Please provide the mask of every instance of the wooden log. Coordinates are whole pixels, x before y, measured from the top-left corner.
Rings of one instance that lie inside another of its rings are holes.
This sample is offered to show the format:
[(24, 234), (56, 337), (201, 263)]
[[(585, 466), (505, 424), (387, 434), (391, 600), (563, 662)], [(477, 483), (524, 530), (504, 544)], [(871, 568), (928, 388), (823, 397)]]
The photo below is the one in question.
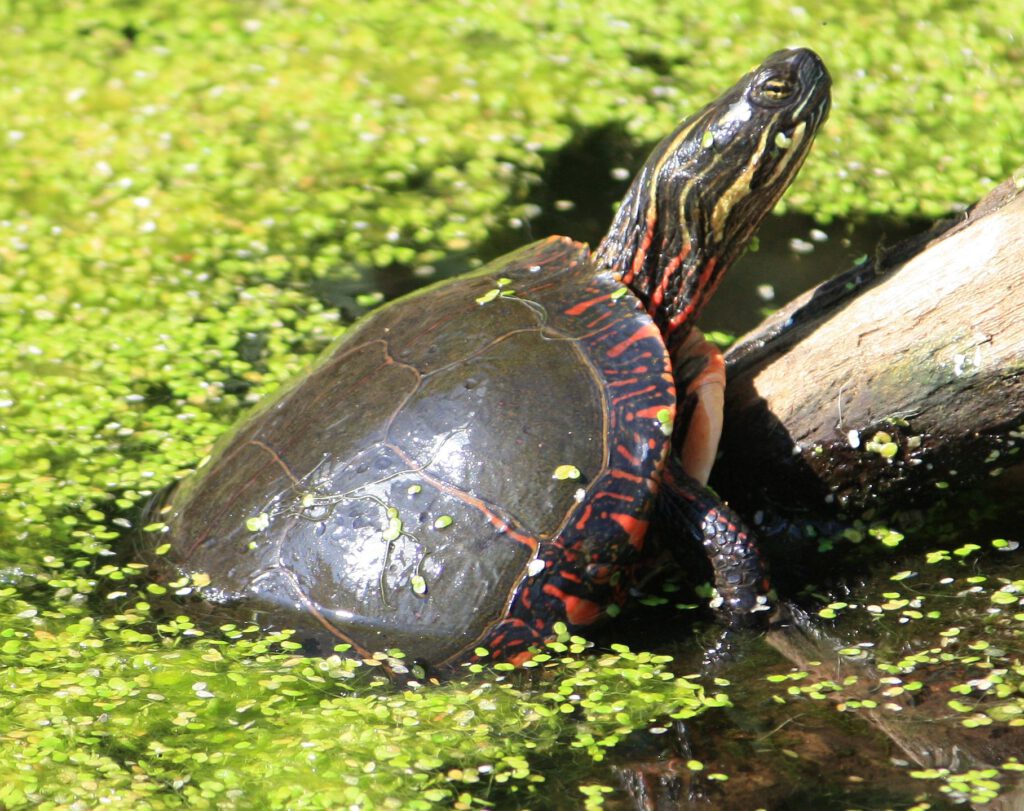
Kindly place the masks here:
[(938, 495), (1006, 475), (1024, 478), (1024, 292), (1024, 177), (1019, 172), (963, 215), (872, 258), (798, 298), (738, 342), (727, 354), (728, 372), (722, 452), (712, 484), (741, 507), (770, 503), (784, 511), (833, 506), (849, 509), (931, 502)]

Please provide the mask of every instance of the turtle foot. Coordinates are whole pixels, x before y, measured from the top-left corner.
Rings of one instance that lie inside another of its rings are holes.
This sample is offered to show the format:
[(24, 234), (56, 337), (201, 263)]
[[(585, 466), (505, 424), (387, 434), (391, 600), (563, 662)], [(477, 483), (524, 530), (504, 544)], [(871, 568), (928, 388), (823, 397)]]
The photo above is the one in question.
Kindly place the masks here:
[(670, 458), (665, 468), (658, 508), (665, 514), (668, 526), (690, 532), (700, 538), (713, 570), (716, 595), (711, 605), (728, 626), (743, 628), (766, 628), (772, 607), (768, 596), (770, 587), (766, 569), (753, 533), (737, 513), (719, 500), (715, 494), (688, 475), (679, 459)]

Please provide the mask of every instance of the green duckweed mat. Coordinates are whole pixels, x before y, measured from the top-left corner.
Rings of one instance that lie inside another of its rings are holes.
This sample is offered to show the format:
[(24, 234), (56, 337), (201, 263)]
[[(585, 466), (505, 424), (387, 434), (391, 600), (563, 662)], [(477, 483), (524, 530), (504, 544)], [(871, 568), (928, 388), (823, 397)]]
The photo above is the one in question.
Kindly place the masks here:
[[(609, 781), (585, 776), (631, 729), (727, 702), (669, 671), (666, 658), (622, 650), (568, 661), (536, 689), (499, 681), (406, 692), (374, 685), (373, 666), (302, 658), (283, 641), (237, 627), (206, 638), (184, 618), (155, 620), (149, 600), (158, 590), (123, 554), (146, 499), (192, 467), (244, 409), (302, 368), (343, 329), (340, 317), (309, 292), (319, 279), (359, 280), (374, 268), (428, 268), (452, 252), (467, 252), (538, 214), (529, 197), (551, 156), (588, 132), (617, 127), (637, 144), (650, 143), (776, 48), (807, 44), (823, 54), (835, 81), (833, 113), (785, 207), (829, 218), (871, 214), (940, 215), (972, 201), (1024, 161), (1024, 60), (1016, 2), (837, 2), (821, 13), (782, 2), (415, 2), (225, 2), (7, 0), (0, 3), (0, 766), (0, 805), (6, 808), (461, 807), (538, 803), (537, 787), (577, 763), (580, 777), (563, 778), (583, 803), (599, 804)], [(566, 639), (556, 658), (583, 644)]]

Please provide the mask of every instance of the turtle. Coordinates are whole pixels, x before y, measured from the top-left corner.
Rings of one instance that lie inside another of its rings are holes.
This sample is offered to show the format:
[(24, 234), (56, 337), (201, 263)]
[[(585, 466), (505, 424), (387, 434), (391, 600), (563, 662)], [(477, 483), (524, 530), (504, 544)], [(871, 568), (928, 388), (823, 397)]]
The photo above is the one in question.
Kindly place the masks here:
[(480, 661), (522, 664), (557, 633), (585, 633), (618, 614), (662, 553), (702, 542), (713, 567), (718, 612), (728, 624), (752, 624), (769, 606), (767, 573), (747, 525), (705, 486), (721, 428), (724, 364), (694, 324), (702, 307), (799, 170), (830, 107), (830, 77), (818, 54), (803, 48), (777, 51), (662, 140), (641, 166), (597, 249), (563, 236), (550, 237), (513, 251), (466, 275), (437, 283), (379, 307), (350, 327), (306, 372), (263, 401), (219, 441), (205, 463), (157, 499), (140, 545), (142, 558), (179, 592), (200, 585), (202, 599), (216, 617), (244, 617), (267, 629), (291, 628), (310, 654), (399, 652), (421, 672), (443, 676)]

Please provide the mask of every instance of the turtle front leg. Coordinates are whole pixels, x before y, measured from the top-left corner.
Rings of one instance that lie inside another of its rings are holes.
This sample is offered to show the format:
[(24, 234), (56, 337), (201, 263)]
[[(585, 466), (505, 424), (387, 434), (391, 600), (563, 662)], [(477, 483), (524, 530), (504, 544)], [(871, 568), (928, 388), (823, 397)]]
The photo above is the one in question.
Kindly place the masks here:
[(718, 597), (712, 604), (731, 624), (747, 625), (760, 623), (770, 607), (767, 598), (769, 587), (767, 572), (752, 532), (738, 514), (726, 505), (706, 486), (717, 452), (723, 421), (724, 392), (726, 379), (724, 359), (719, 349), (707, 341), (699, 330), (692, 329), (684, 341), (673, 349), (673, 362), (680, 404), (673, 450), (663, 473), (659, 505), (665, 525), (675, 532), (681, 529), (701, 538), (706, 554), (712, 565)]
[(688, 474), (679, 458), (671, 456), (664, 469), (658, 503), (662, 526), (670, 527), (673, 534), (700, 537), (714, 573), (714, 584), (718, 595), (711, 605), (731, 625), (747, 626), (763, 624), (771, 608), (768, 598), (770, 586), (766, 568), (752, 532), (737, 513), (719, 500), (713, 492)]

